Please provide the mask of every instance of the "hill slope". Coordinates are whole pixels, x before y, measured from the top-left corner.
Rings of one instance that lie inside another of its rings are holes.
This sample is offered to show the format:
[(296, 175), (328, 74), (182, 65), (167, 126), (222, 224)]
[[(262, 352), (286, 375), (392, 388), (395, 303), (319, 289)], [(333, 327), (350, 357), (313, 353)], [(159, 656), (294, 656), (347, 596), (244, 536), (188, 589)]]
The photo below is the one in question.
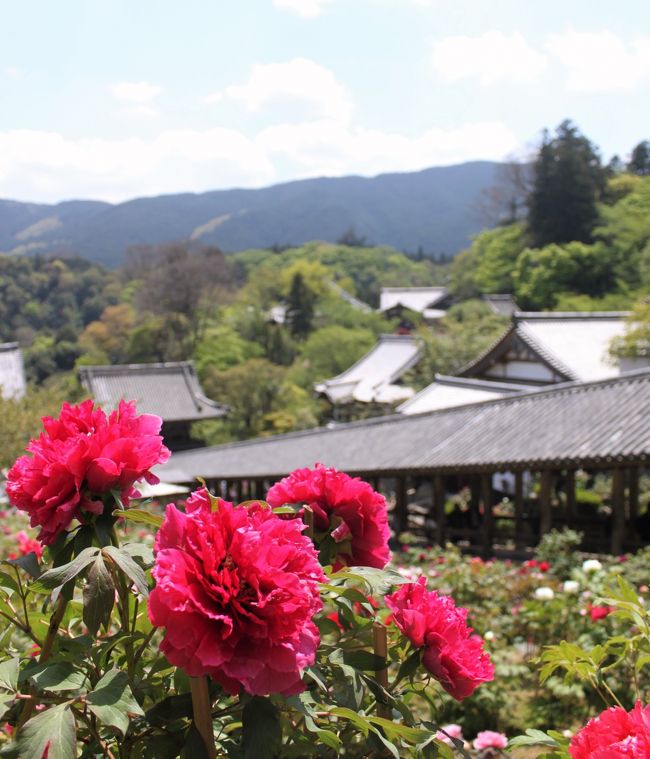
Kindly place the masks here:
[(483, 226), (475, 208), (482, 191), (493, 184), (499, 163), (480, 161), (445, 167), (436, 167), (413, 173), (385, 174), (373, 178), (351, 177), (300, 180), (255, 190), (235, 189), (194, 194), (188, 193), (136, 199), (118, 204), (89, 201), (70, 201), (54, 205), (37, 204), (0, 200), (0, 252), (20, 254), (51, 253), (77, 255), (114, 267), (120, 265), (127, 246), (144, 243), (150, 244), (189, 238), (230, 251), (275, 245), (299, 244), (316, 239), (334, 242), (350, 229), (369, 243), (390, 245), (403, 251), (416, 252), (420, 246), (428, 255), (444, 253), (454, 254), (467, 245), (471, 236)]

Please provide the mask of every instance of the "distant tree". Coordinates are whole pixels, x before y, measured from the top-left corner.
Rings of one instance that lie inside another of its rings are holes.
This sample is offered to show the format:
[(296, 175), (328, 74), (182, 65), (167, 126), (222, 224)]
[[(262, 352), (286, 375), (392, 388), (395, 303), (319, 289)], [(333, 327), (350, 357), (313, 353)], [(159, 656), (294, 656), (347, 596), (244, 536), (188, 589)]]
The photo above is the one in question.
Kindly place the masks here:
[(475, 239), (472, 246), (477, 252), (477, 264), (474, 275), (476, 285), (481, 293), (513, 293), (513, 284), (512, 275), (517, 257), (525, 247), (525, 236), (523, 227), (520, 222), (482, 232)]
[(311, 332), (314, 315), (314, 294), (305, 283), (303, 276), (299, 271), (293, 277), (287, 301), (287, 309), (286, 313), (287, 323), (292, 336), (299, 339), (304, 338)]
[(357, 234), (354, 226), (350, 226), (337, 240), (337, 244), (352, 247), (364, 247), (368, 245), (366, 237)]
[(541, 247), (554, 243), (564, 243), (574, 241), (591, 242), (593, 230), (598, 220), (597, 202), (603, 190), (606, 177), (596, 147), (568, 120), (561, 123), (552, 139), (545, 130), (533, 169), (533, 186), (528, 198), (528, 228), (533, 247)]
[(487, 226), (508, 225), (526, 218), (526, 201), (531, 191), (532, 181), (532, 157), (528, 156), (521, 158), (512, 156), (505, 162), (496, 166), (493, 184), (481, 192), (476, 207), (480, 218)]
[(633, 149), (627, 166), (627, 170), (632, 173), (641, 176), (645, 176), (650, 175), (650, 142), (645, 140), (636, 145), (634, 149)]

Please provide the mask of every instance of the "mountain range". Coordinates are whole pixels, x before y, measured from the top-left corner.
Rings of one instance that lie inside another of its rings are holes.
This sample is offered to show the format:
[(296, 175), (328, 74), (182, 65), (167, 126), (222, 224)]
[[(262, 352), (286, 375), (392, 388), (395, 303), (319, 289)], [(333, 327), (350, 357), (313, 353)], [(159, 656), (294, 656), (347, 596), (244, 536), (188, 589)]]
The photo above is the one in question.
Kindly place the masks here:
[(312, 240), (337, 241), (347, 232), (372, 245), (388, 245), (409, 253), (420, 251), (426, 256), (455, 255), (486, 224), (478, 211), (482, 194), (498, 180), (499, 163), (479, 161), (444, 167), (435, 167), (416, 172), (384, 174), (370, 178), (355, 176), (298, 180), (259, 189), (234, 189), (139, 198), (116, 204), (98, 201), (72, 200), (50, 205), (0, 199), (0, 252), (7, 254), (34, 254), (78, 255), (113, 268), (119, 266), (129, 245), (153, 244), (186, 239), (217, 246), (227, 252), (253, 248), (296, 245)]

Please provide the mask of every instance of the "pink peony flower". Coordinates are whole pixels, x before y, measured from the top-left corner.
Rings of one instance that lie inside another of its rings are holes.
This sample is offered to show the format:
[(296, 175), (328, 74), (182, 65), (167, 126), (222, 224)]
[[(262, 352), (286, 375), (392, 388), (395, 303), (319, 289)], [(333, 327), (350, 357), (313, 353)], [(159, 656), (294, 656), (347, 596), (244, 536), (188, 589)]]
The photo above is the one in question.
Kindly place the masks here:
[(13, 552), (8, 555), (8, 559), (15, 559), (20, 556), (24, 556), (32, 552), (36, 555), (37, 559), (41, 559), (43, 553), (43, 549), (40, 543), (36, 540), (29, 537), (25, 531), (22, 530), (16, 533), (15, 538), (18, 543), (18, 552)]
[(572, 759), (647, 759), (650, 755), (650, 705), (643, 706), (639, 700), (631, 711), (627, 712), (621, 707), (612, 707), (605, 710), (598, 716), (590, 720), (585, 727), (570, 740), (569, 751)]
[(310, 507), (314, 514), (314, 526), (316, 541), (322, 549), (326, 538), (330, 543), (330, 554), (327, 558), (331, 560), (336, 570), (346, 565), (384, 568), (392, 556), (387, 544), (390, 536), (385, 499), (368, 484), (337, 470), (317, 465), (314, 471), (308, 468), (296, 470), (271, 488), (266, 499), (274, 507), (289, 504), (304, 504)]
[(170, 504), (155, 542), (156, 561), (152, 573), (157, 583), (149, 598), (149, 616), (153, 625), (167, 628), (161, 649), (171, 663), (182, 668), (191, 676), (210, 675), (232, 694), (238, 694), (241, 688), (253, 695), (276, 693), (290, 695), (302, 691), (301, 670), (313, 663), (320, 636), (311, 618), (322, 608), (318, 584), (324, 577), (312, 541), (301, 533), (305, 526), (299, 520), (284, 520), (259, 503), (236, 507), (223, 500), (212, 499), (205, 489), (199, 489), (187, 501), (185, 514)]
[(473, 743), (474, 750), (481, 750), (489, 748), (504, 749), (507, 745), (508, 741), (507, 736), (501, 733), (487, 730), (478, 733)]
[(28, 444), (27, 451), (32, 454), (20, 457), (8, 473), (6, 490), (11, 503), (29, 514), (32, 527), (41, 527), (38, 538), (45, 546), (53, 543), (75, 518), (82, 520), (87, 514), (102, 514), (104, 506), (100, 498), (114, 489), (120, 491), (123, 504), (128, 505), (129, 499), (139, 495), (133, 486), (139, 480), (143, 479), (152, 484), (159, 481), (150, 471), (153, 466), (167, 460), (169, 453), (160, 436), (161, 418), (146, 414), (138, 416), (133, 402), (121, 402), (119, 408), (108, 416), (89, 400), (75, 406), (65, 403), (57, 420), (47, 417), (43, 419), (44, 432)]
[(489, 656), (483, 649), (483, 640), (478, 636), (472, 634), (472, 629), (466, 625), (467, 609), (457, 608), (450, 596), (440, 596), (434, 591), (426, 591), (426, 579), (422, 577), (415, 583), (404, 584), (393, 594), (386, 596), (386, 603), (393, 613), (393, 621), (415, 647), (424, 649), (422, 660), (425, 667), (455, 699), (461, 700), (467, 697), (482, 683), (494, 679), (494, 669)]
[(456, 724), (450, 724), (442, 727), (436, 734), (436, 739), (445, 743), (450, 746), (454, 746), (452, 739), (463, 741), (462, 729), (460, 725)]
[(592, 621), (598, 621), (607, 617), (610, 613), (614, 611), (613, 607), (607, 605), (599, 606), (595, 606), (588, 603), (587, 610)]

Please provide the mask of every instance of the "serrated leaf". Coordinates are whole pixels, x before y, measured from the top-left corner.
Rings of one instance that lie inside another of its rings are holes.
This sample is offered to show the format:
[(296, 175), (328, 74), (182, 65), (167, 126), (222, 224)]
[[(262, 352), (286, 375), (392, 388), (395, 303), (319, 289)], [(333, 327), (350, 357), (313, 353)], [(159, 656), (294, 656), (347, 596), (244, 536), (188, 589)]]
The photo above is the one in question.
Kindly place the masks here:
[(280, 747), (282, 738), (282, 731), (278, 711), (269, 699), (261, 697), (253, 697), (245, 704), (243, 712), (243, 743), (244, 759), (273, 759)]
[(47, 750), (47, 759), (75, 759), (77, 755), (76, 746), (76, 728), (73, 714), (68, 704), (62, 704), (47, 709), (31, 719), (25, 724), (18, 737), (19, 756), (23, 759), (41, 759)]
[(51, 569), (42, 574), (37, 580), (30, 585), (30, 590), (41, 593), (48, 593), (52, 591), (53, 600), (57, 596), (63, 586), (71, 580), (78, 576), (88, 565), (92, 563), (100, 549), (95, 547), (90, 547), (85, 549), (69, 563)]
[(146, 598), (149, 592), (145, 572), (134, 560), (129, 554), (124, 551), (113, 546), (108, 546), (101, 550), (103, 554), (110, 557), (113, 561), (135, 585), (138, 591)]
[(113, 513), (114, 516), (136, 524), (141, 524), (154, 527), (158, 530), (163, 523), (164, 517), (142, 509), (134, 509), (116, 510)]
[(106, 673), (100, 680), (86, 699), (90, 709), (100, 721), (106, 725), (116, 728), (123, 736), (126, 732), (130, 723), (129, 714), (143, 716), (144, 712), (134, 697), (129, 686), (127, 673), (114, 669)]
[(42, 664), (36, 664), (28, 670), (27, 677), (38, 690), (54, 692), (61, 692), (73, 690), (81, 690), (84, 686), (86, 679), (85, 673), (75, 670), (72, 664), (68, 662), (47, 662)]
[(101, 625), (107, 629), (115, 599), (115, 586), (111, 574), (104, 561), (103, 556), (99, 553), (89, 570), (86, 584), (83, 590), (83, 621), (91, 635), (96, 635)]
[(0, 662), (0, 687), (10, 691), (15, 692), (18, 688), (19, 662), (18, 656), (17, 657)]

